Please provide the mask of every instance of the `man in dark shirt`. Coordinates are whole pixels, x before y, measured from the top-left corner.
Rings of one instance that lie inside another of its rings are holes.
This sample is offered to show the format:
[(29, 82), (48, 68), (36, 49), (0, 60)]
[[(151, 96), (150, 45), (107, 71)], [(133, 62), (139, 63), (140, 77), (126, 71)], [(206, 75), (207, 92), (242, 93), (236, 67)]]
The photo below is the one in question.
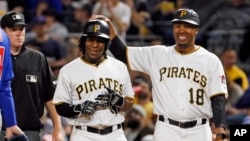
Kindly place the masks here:
[[(9, 37), (11, 46), (11, 55), (13, 64), (14, 76), (11, 86), (13, 93), (14, 100), (17, 120), (17, 124), (27, 135), (31, 141), (40, 141), (40, 131), (42, 127), (42, 124), (40, 120), (44, 113), (44, 107), (45, 105), (52, 119), (54, 127), (53, 140), (56, 141), (61, 141), (63, 140), (61, 132), (62, 130), (60, 117), (57, 113), (54, 106), (51, 101), (53, 97), (54, 92), (56, 83), (55, 82), (55, 77), (52, 72), (45, 57), (42, 53), (32, 49), (27, 48), (23, 45), (25, 37), (25, 28), (26, 24), (24, 20), (24, 16), (20, 13), (10, 11), (3, 16), (1, 20), (1, 26)], [(0, 140), (3, 140), (3, 136), (0, 135)]]

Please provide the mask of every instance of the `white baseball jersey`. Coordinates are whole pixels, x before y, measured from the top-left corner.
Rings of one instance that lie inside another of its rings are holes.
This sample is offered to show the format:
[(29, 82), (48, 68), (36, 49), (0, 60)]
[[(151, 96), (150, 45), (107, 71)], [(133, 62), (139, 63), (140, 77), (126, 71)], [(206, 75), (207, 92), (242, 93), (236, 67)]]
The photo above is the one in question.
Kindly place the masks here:
[[(80, 104), (87, 100), (96, 101), (95, 98), (100, 94), (108, 93), (104, 87), (108, 87), (125, 97), (127, 96), (133, 98), (134, 96), (134, 92), (132, 88), (130, 77), (126, 66), (125, 64), (109, 56), (97, 66), (88, 63), (81, 59), (80, 57), (67, 64), (61, 69), (58, 77), (58, 81), (53, 101), (55, 104), (64, 102), (75, 105)], [(124, 121), (124, 116), (122, 113), (114, 114), (111, 113), (109, 108), (106, 109), (98, 110), (89, 118), (82, 117), (74, 119), (69, 119), (69, 124), (74, 125), (82, 125), (97, 126), (102, 125), (109, 126), (121, 123)]]
[(204, 117), (209, 118), (213, 116), (211, 106), (210, 97), (222, 93), (227, 95), (226, 79), (225, 78), (223, 67), (218, 57), (212, 53), (199, 46), (194, 52), (187, 54), (181, 54), (175, 50), (174, 46), (167, 47), (160, 45), (159, 46), (147, 47), (128, 47), (127, 53), (128, 63), (132, 70), (142, 71), (150, 75), (153, 86), (152, 95), (154, 103), (154, 114), (161, 115), (180, 121), (188, 121)]

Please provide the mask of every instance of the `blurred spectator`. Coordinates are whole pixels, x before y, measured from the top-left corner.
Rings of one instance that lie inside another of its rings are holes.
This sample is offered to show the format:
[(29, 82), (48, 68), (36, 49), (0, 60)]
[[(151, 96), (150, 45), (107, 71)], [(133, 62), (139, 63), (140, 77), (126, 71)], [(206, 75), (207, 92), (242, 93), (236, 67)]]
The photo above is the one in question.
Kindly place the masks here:
[(246, 72), (242, 69), (236, 64), (237, 62), (237, 54), (236, 50), (235, 50), (231, 48), (225, 48), (219, 55), (220, 58), (224, 67), (225, 73), (228, 79), (228, 81), (232, 81), (240, 85), (244, 91), (249, 88), (248, 76), (247, 76)]
[(66, 54), (67, 56), (64, 46), (60, 45), (62, 44), (56, 40), (50, 37), (51, 36), (47, 33), (48, 29), (48, 28), (45, 24), (45, 18), (41, 16), (34, 19), (34, 20), (32, 24), (32, 32), (34, 32), (35, 36), (36, 37), (32, 38), (25, 43), (27, 46), (28, 47), (38, 50), (45, 54), (46, 57), (49, 64), (56, 76), (57, 76), (58, 72), (61, 67), (67, 63)]
[(27, 18), (27, 23), (33, 22), (31, 21), (33, 20), (37, 17), (42, 16), (42, 13), (49, 8), (49, 6), (47, 2), (45, 1), (42, 1), (38, 2), (38, 3), (35, 9), (34, 10), (30, 10), (29, 13), (28, 11), (25, 17), (27, 17), (26, 20)]
[(131, 0), (125, 0), (125, 3), (129, 5), (132, 10), (132, 13), (131, 24), (128, 30), (127, 29), (127, 34), (133, 35), (137, 35), (144, 36), (150, 34), (150, 28), (152, 27), (152, 23), (151, 14), (149, 11), (148, 4), (147, 6), (147, 1), (143, 0), (135, 0), (137, 1)]
[(7, 0), (1, 0), (0, 3), (0, 19), (8, 10), (8, 4)]
[(24, 13), (25, 10), (24, 9), (22, 6), (17, 6), (13, 8), (12, 11), (15, 11), (19, 13)]
[(61, 18), (61, 22), (67, 26), (68, 23), (74, 22), (74, 15), (73, 17), (74, 13), (73, 15), (74, 11), (74, 8), (72, 4), (73, 0), (61, 0), (62, 2), (62, 11), (60, 15), (60, 16), (64, 18)]
[(236, 101), (235, 107), (239, 109), (250, 108), (250, 88), (248, 89), (247, 89), (237, 102)]
[(224, 5), (217, 10), (213, 15), (209, 16), (210, 17), (207, 21), (205, 25), (203, 26), (201, 30), (203, 31), (218, 30), (218, 29), (221, 30), (240, 29), (246, 29), (247, 25), (250, 25), (250, 6), (248, 2), (247, 4), (247, 0), (228, 0)]
[(68, 40), (66, 40), (65, 44), (67, 55), (67, 62), (69, 62), (78, 57), (82, 54), (81, 53), (77, 45), (78, 39), (76, 38), (71, 37), (73, 38), (68, 38)]
[(75, 21), (75, 22), (71, 24), (73, 24), (69, 29), (70, 32), (82, 32), (86, 23), (87, 23), (92, 14), (92, 5), (88, 4), (82, 4), (84, 5), (79, 5), (74, 7), (74, 13), (73, 17)]
[[(24, 7), (22, 8), (27, 8), (28, 4), (27, 6), (28, 2), (27, 0), (17, 0), (9, 2), (11, 1), (7, 0), (5, 0), (9, 3), (7, 5), (8, 9), (7, 7), (8, 11), (12, 10), (17, 6), (19, 6)], [(25, 6), (26, 4), (26, 7)]]
[(135, 102), (133, 103), (141, 105), (146, 111), (146, 121), (148, 125), (152, 125), (153, 124), (152, 120), (153, 112), (152, 92), (152, 86), (151, 82), (144, 77), (142, 76), (138, 76), (134, 78), (132, 82), (133, 88), (137, 87), (137, 91), (135, 93)]
[(93, 14), (98, 14), (107, 16), (111, 20), (114, 25), (116, 29), (116, 30), (120, 36), (125, 42), (126, 37), (126, 33), (130, 25), (131, 21), (132, 12), (130, 7), (126, 4), (120, 0), (100, 0), (96, 2), (93, 8)]
[(63, 41), (68, 37), (69, 33), (67, 27), (60, 22), (59, 23), (58, 17), (59, 19), (58, 15), (59, 16), (57, 12), (52, 9), (48, 9), (43, 12), (43, 16), (45, 17), (45, 25), (47, 26), (48, 30), (49, 31), (47, 31), (50, 36), (54, 39), (58, 40), (59, 41)]
[(156, 37), (154, 38), (149, 41), (149, 45), (151, 46), (158, 45), (162, 45), (163, 43), (162, 37), (158, 36), (154, 36)]
[(141, 105), (135, 104), (134, 104), (131, 110), (127, 112), (126, 117), (124, 130), (126, 137), (128, 141), (141, 141), (143, 137), (144, 137), (147, 135), (152, 135), (154, 131), (152, 127), (148, 126), (146, 119), (147, 114), (145, 110)]
[(22, 13), (24, 14), (26, 19), (27, 23), (31, 23), (29, 22), (32, 21), (33, 15), (32, 17), (33, 13), (36, 13), (36, 10), (39, 4), (42, 3), (47, 3), (49, 7), (53, 9), (57, 12), (62, 12), (62, 4), (61, 0), (14, 0), (10, 1), (10, 0), (8, 2), (8, 9), (10, 10), (14, 10), (15, 12), (14, 8), (19, 7), (21, 7), (25, 10)]
[(173, 14), (175, 11), (176, 7), (175, 3), (169, 0), (161, 0), (161, 2), (157, 3), (155, 7), (154, 12), (152, 16), (154, 21), (167, 21), (167, 20), (169, 21), (173, 19)]
[(24, 6), (26, 6), (28, 10), (32, 10), (36, 9), (37, 6), (39, 2), (43, 1), (44, 2), (48, 3), (49, 7), (55, 10), (55, 11), (60, 13), (61, 11), (62, 13), (62, 0), (24, 0), (27, 1), (27, 5)]
[(238, 100), (243, 94), (244, 92), (240, 85), (235, 83), (234, 81), (227, 80), (228, 96), (228, 98), (226, 100), (226, 108), (227, 114), (233, 114), (230, 112), (230, 108), (233, 107), (234, 107), (234, 106)]
[(235, 108), (239, 110), (237, 111), (243, 111), (240, 117), (240, 123), (237, 124), (250, 124), (250, 88), (248, 89), (247, 89), (237, 102), (235, 105)]
[[(249, 57), (250, 59), (250, 39), (249, 41), (250, 37), (250, 24), (249, 24), (246, 29), (246, 31), (243, 36), (243, 41), (241, 45), (240, 44), (239, 53), (239, 57), (240, 61), (244, 62), (245, 63), (248, 61), (246, 60), (250, 60)], [(248, 75), (250, 75), (249, 73)]]
[(200, 20), (200, 25), (201, 27), (205, 24), (211, 21), (207, 20), (212, 16), (210, 15), (216, 14), (214, 13), (218, 10), (222, 10), (220, 9), (223, 8), (225, 4), (228, 0), (177, 0), (179, 1), (183, 1), (178, 3), (182, 3), (178, 5), (182, 7), (186, 7), (194, 9), (199, 14)]
[(228, 94), (228, 98), (226, 100), (226, 105), (225, 103), (226, 108), (227, 124), (229, 125), (239, 123), (241, 123), (242, 119), (245, 115), (245, 111), (239, 110), (235, 108), (235, 105), (236, 103), (240, 98), (243, 94), (244, 92), (242, 88), (237, 84), (233, 81), (226, 79), (227, 81)]

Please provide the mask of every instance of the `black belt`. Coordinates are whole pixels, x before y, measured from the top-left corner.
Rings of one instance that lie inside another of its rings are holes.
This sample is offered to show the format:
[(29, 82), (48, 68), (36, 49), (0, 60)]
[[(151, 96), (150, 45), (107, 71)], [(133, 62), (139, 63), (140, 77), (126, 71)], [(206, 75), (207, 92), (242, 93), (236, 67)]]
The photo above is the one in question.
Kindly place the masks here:
[[(169, 121), (169, 125), (170, 124), (181, 127), (182, 128), (191, 128), (195, 126), (196, 126), (197, 122), (197, 120), (190, 121), (184, 122), (176, 121), (172, 119), (168, 118), (166, 119)], [(165, 120), (164, 116), (160, 115), (159, 116), (159, 121), (160, 121), (164, 122)], [(201, 125), (206, 123), (207, 119), (206, 118), (202, 118), (202, 120)]]
[[(96, 128), (88, 126), (86, 128), (87, 131), (90, 132), (102, 135), (108, 134), (112, 132), (113, 132), (113, 127), (116, 126), (117, 126), (117, 129), (119, 129), (123, 126), (120, 124), (116, 124), (118, 125), (111, 126), (101, 129)], [(82, 126), (76, 126), (75, 125), (76, 129), (83, 130)]]

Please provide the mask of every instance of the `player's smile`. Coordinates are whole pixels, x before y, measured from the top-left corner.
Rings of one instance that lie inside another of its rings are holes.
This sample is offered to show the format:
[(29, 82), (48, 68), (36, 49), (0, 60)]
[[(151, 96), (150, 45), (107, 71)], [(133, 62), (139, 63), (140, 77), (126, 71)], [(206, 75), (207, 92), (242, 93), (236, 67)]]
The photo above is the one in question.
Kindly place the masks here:
[(173, 27), (173, 31), (174, 37), (176, 41), (176, 44), (181, 47), (186, 47), (190, 46), (194, 39), (195, 35), (197, 31), (197, 27), (194, 26), (190, 24), (183, 22), (176, 22)]
[(176, 42), (183, 42), (187, 41), (188, 37), (185, 35), (177, 35), (177, 39), (178, 41)]

